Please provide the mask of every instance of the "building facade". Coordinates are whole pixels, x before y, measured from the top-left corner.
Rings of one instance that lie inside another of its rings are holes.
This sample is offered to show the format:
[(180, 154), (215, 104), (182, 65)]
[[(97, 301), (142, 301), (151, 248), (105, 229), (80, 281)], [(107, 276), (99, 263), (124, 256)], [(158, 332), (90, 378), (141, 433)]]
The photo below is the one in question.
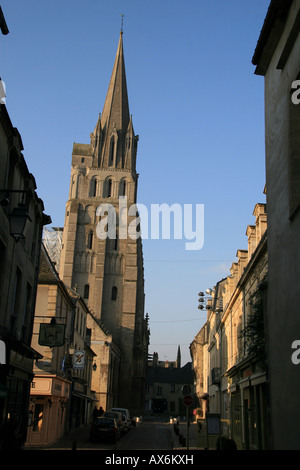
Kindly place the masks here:
[[(180, 352), (178, 348), (177, 360), (172, 362), (166, 361), (159, 361), (157, 352), (153, 354), (153, 360), (149, 362), (147, 369), (147, 374), (145, 402), (145, 413), (149, 415), (163, 415), (174, 418), (186, 416), (186, 408), (183, 402), (183, 385), (189, 385), (191, 390), (190, 394), (194, 396), (194, 381), (191, 364), (190, 362), (181, 367)], [(192, 412), (195, 407), (191, 407), (188, 411)]]
[[(29, 171), (23, 153), (23, 145), (21, 137), (18, 131), (12, 124), (5, 105), (1, 103), (0, 108), (0, 239), (0, 338), (2, 355), (0, 369), (0, 411), (1, 447), (3, 440), (9, 445), (6, 441), (9, 431), (13, 434), (11, 438), (16, 445), (22, 446), (25, 442), (27, 429), (27, 406), (23, 404), (28, 403), (30, 386), (32, 378), (33, 362), (39, 355), (31, 346), (31, 337), (32, 333), (38, 274), (39, 257), (43, 226), (51, 222), (50, 218), (44, 214), (44, 207), (43, 202), (36, 193), (36, 183), (33, 175)], [(23, 220), (26, 226), (19, 228), (17, 222)]]
[[(144, 315), (144, 275), (141, 237), (137, 235), (140, 229), (136, 205), (138, 176), (136, 166), (138, 136), (134, 132), (132, 118), (129, 112), (123, 46), (123, 33), (121, 32), (113, 70), (103, 110), (90, 137), (90, 144), (74, 144), (73, 149), (69, 200), (67, 201), (60, 262), (60, 275), (65, 284), (78, 291), (88, 305), (95, 321), (99, 322), (117, 347), (114, 351), (101, 339), (92, 337), (92, 346), (97, 355), (97, 361), (104, 361), (97, 368), (93, 378), (98, 404), (105, 409), (118, 405), (130, 409), (132, 413), (141, 411), (144, 405), (145, 375), (147, 356), (147, 330)], [(128, 233), (134, 226), (133, 233)]]
[(92, 369), (95, 355), (90, 346), (91, 333), (87, 326), (88, 309), (83, 301), (77, 293), (68, 289), (60, 279), (43, 244), (40, 257), (39, 275), (32, 341), (32, 346), (39, 354), (39, 358), (35, 361), (33, 371), (34, 375), (31, 386), (30, 395), (29, 413), (30, 417), (26, 445), (30, 447), (46, 446), (54, 443), (68, 431), (90, 423), (95, 400), (91, 387)]
[(206, 300), (207, 321), (193, 341), (190, 348), (192, 356), (196, 387), (200, 405), (200, 418), (205, 419), (207, 413), (215, 413), (221, 417), (221, 434), (234, 440), (239, 449), (269, 449), (268, 426), (268, 407), (267, 392), (268, 382), (266, 364), (265, 331), (268, 263), (267, 246), (267, 220), (265, 204), (257, 204), (254, 209), (255, 225), (247, 226), (248, 250), (237, 250), (237, 261), (232, 264), (229, 276), (218, 282), (211, 293), (211, 297)]
[(252, 61), (256, 68), (254, 73), (264, 77), (265, 95), (265, 124), (266, 174), (268, 229), (268, 259), (269, 265), (268, 288), (268, 318), (267, 325), (270, 415), (271, 444), (273, 449), (296, 450), (300, 448), (297, 429), (300, 417), (300, 406), (298, 398), (298, 391), (300, 387), (299, 361), (300, 295), (300, 252), (299, 248), (300, 228), (300, 108), (299, 100), (300, 72), (300, 0), (287, 0), (277, 1), (271, 0)]
[(206, 415), (209, 411), (208, 390), (208, 350), (207, 346), (208, 340), (208, 336), (209, 322), (205, 322), (203, 326), (198, 332), (190, 346), (190, 352), (192, 359), (192, 368), (194, 379), (195, 394), (197, 398), (197, 411), (196, 415), (198, 419), (204, 420)]

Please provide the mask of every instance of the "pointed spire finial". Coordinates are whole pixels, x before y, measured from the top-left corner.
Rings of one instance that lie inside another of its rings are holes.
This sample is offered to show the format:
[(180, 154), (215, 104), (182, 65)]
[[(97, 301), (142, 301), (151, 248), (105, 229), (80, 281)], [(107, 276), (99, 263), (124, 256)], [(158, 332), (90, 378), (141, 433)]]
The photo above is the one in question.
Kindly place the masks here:
[(121, 34), (123, 34), (123, 22), (124, 14), (122, 14), (120, 15), (122, 19), (121, 22)]

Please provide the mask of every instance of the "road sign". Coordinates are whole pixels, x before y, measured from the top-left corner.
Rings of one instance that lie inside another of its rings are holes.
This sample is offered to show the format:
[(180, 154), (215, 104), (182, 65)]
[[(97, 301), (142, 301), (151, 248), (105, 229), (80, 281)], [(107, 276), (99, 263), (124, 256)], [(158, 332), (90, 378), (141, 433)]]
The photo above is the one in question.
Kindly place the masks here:
[(182, 394), (183, 396), (190, 395), (192, 391), (191, 386), (189, 384), (185, 384), (182, 388)]
[(193, 397), (190, 395), (185, 395), (183, 398), (183, 404), (186, 406), (191, 406), (193, 402)]

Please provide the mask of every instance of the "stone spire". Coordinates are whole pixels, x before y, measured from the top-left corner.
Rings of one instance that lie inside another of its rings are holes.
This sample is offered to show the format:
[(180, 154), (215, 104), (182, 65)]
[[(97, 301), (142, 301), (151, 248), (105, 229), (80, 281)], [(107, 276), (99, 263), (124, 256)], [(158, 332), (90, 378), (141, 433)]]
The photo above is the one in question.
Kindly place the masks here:
[(180, 345), (178, 346), (177, 359), (177, 368), (181, 368), (181, 354)]
[(109, 167), (122, 168), (126, 167), (132, 169), (131, 159), (127, 158), (128, 148), (135, 141), (129, 109), (123, 46), (123, 33), (121, 30), (117, 52), (101, 118), (98, 128), (101, 128), (102, 133), (101, 146), (101, 151), (98, 147), (99, 161), (99, 166), (104, 167)]

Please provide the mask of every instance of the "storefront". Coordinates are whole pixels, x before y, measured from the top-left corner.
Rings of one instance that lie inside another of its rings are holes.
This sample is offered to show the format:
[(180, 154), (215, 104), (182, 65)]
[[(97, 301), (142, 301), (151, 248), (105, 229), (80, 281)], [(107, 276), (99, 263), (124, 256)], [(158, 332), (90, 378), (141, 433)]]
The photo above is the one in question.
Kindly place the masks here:
[(7, 350), (7, 364), (1, 365), (0, 382), (0, 426), (1, 430), (0, 445), (0, 449), (21, 449), (26, 441), (28, 418), (28, 406), (30, 395), (30, 388), (33, 375), (33, 361), (41, 356), (36, 351), (21, 342), (17, 342), (6, 340)]
[(66, 421), (67, 407), (70, 394), (70, 381), (56, 375), (52, 375), (37, 376), (36, 374), (32, 382), (30, 396), (29, 414), (30, 418), (26, 446), (42, 446), (49, 445), (55, 442), (64, 435), (66, 428)]
[(267, 414), (266, 387), (266, 376), (264, 372), (252, 374), (233, 383), (229, 388), (230, 392), (231, 414), (231, 436), (235, 441), (239, 449), (264, 450), (268, 449)]
[(92, 416), (93, 409), (95, 405), (96, 401), (94, 396), (87, 395), (87, 386), (77, 381), (72, 381), (72, 389), (70, 403), (70, 413), (69, 420), (70, 418), (69, 427), (71, 429), (79, 428), (90, 424)]

